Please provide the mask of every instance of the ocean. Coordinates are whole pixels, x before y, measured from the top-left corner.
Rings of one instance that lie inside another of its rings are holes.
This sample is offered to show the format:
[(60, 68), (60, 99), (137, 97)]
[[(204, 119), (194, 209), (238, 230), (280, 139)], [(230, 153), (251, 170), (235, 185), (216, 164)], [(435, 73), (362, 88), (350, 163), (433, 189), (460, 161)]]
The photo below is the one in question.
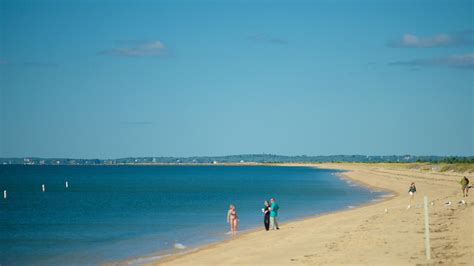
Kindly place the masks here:
[[(263, 227), (263, 217), (261, 210), (264, 200), (274, 196), (280, 205), (279, 218), (281, 222), (359, 205), (381, 197), (383, 192), (374, 191), (337, 177), (338, 171), (305, 167), (255, 166), (52, 166), (0, 165), (0, 190), (7, 190), (7, 199), (0, 199), (0, 265), (47, 265), (96, 264), (129, 259), (133, 262), (141, 262), (148, 257), (173, 252), (176, 248), (185, 246), (189, 249), (198, 245), (229, 238), (226, 214), (230, 203), (235, 203), (240, 220), (239, 231)], [(44, 183), (45, 191), (41, 191)]]

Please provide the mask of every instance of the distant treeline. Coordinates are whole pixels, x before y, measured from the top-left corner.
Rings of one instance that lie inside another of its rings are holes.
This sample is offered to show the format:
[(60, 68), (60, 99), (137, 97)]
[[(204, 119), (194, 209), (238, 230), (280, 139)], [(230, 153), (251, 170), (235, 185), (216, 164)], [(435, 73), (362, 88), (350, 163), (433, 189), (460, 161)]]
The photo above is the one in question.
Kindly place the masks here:
[(303, 155), (295, 156), (291, 156), (268, 154), (244, 154), (242, 155), (216, 156), (175, 157), (135, 157), (112, 159), (81, 159), (59, 158), (0, 158), (0, 164), (17, 164), (40, 165), (102, 165), (125, 164), (168, 164), (172, 163), (195, 164), (244, 163), (250, 162), (261, 163), (283, 163), (287, 162), (294, 163), (342, 162), (398, 163), (403, 162), (414, 162), (445, 163), (451, 164), (458, 163), (474, 163), (474, 156), (463, 157), (459, 156), (424, 156), (402, 155), (375, 156), (363, 155), (342, 155), (320, 156), (309, 156)]
[[(474, 157), (447, 157), (439, 161), (436, 161), (436, 162), (452, 164), (459, 163), (474, 163)], [(424, 162), (422, 161), (416, 161), (419, 162)]]

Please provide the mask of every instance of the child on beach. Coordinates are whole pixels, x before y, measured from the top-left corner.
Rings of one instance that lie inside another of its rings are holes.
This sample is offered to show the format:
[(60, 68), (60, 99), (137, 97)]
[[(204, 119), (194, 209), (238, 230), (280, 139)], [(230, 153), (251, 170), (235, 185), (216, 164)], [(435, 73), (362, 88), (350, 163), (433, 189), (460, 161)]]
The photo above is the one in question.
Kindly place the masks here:
[(410, 196), (410, 201), (408, 206), (407, 207), (408, 210), (411, 206), (412, 202), (414, 198), (414, 196), (416, 193), (416, 187), (414, 182), (412, 182), (410, 187), (408, 191), (408, 192)]
[(467, 197), (468, 196), (469, 184), (469, 180), (465, 175), (461, 180), (460, 182), (462, 187), (463, 197)]
[(237, 231), (238, 221), (238, 217), (236, 212), (235, 207), (232, 203), (231, 205), (230, 203), (229, 208), (227, 215), (227, 223), (231, 224), (230, 225), (231, 234), (234, 236), (236, 235)]

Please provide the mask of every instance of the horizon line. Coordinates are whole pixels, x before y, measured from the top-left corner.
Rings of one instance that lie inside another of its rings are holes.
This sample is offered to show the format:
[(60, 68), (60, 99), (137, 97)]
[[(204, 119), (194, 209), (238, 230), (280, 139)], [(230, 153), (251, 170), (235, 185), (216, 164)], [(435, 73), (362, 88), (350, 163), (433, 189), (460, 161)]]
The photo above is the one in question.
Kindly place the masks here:
[(240, 154), (218, 155), (202, 155), (180, 156), (168, 156), (164, 155), (156, 156), (133, 156), (109, 158), (99, 157), (53, 157), (31, 156), (0, 157), (0, 159), (56, 159), (79, 160), (115, 160), (137, 158), (171, 158), (178, 159), (201, 158), (212, 158), (240, 156), (264, 156), (287, 157), (325, 157), (348, 156), (378, 157), (461, 157), (470, 158), (474, 157), (474, 155), (441, 155), (435, 154), (425, 155), (403, 154), (386, 154), (382, 155), (374, 154), (342, 154), (320, 155), (308, 155), (304, 154), (298, 155), (289, 155), (266, 153), (249, 153), (247, 154)]

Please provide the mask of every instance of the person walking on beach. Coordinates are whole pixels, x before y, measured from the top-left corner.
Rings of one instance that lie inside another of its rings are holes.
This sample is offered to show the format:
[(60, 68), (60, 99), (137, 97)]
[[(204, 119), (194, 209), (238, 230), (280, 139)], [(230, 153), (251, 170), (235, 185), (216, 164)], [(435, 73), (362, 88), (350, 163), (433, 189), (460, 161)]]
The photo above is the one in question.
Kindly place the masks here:
[(414, 198), (414, 196), (416, 193), (416, 187), (414, 182), (412, 182), (410, 187), (408, 191), (408, 192), (410, 196), (410, 201), (408, 206), (407, 207), (408, 210), (411, 206), (412, 202)]
[(262, 212), (264, 213), (264, 224), (266, 231), (269, 231), (270, 219), (270, 212), (269, 207), (270, 209), (270, 205), (269, 201), (265, 200), (264, 203), (264, 208), (262, 208)]
[(271, 198), (270, 201), (270, 208), (269, 206), (270, 214), (270, 229), (273, 230), (279, 230), (277, 219), (279, 207), (274, 198)]
[(236, 235), (237, 231), (238, 221), (238, 217), (236, 212), (235, 207), (232, 203), (231, 205), (230, 203), (229, 208), (227, 215), (227, 223), (231, 224), (230, 225), (231, 234), (234, 236)]
[(461, 179), (460, 183), (462, 187), (463, 197), (467, 197), (468, 196), (469, 184), (469, 179), (465, 176)]

